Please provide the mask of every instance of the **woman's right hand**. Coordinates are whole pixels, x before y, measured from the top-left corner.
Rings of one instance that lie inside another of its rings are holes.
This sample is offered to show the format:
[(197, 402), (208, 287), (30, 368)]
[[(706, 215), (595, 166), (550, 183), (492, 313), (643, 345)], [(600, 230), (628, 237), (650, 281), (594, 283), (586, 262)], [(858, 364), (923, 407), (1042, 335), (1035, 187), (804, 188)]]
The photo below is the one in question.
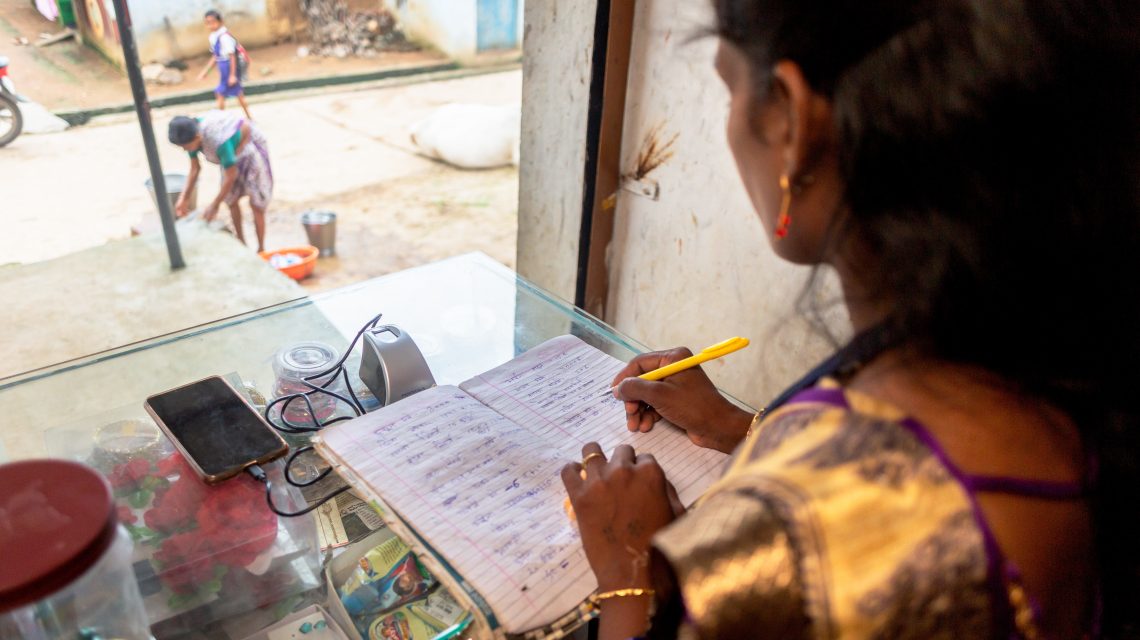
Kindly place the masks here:
[(691, 356), (692, 352), (686, 348), (646, 353), (635, 357), (614, 377), (615, 397), (625, 402), (628, 430), (649, 432), (657, 420), (664, 418), (686, 431), (691, 441), (698, 446), (729, 453), (742, 441), (753, 418), (753, 414), (739, 408), (722, 396), (700, 367), (691, 368), (658, 381), (645, 381), (637, 376)]
[(175, 205), (175, 213), (177, 218), (181, 218), (187, 215), (188, 211), (188, 205), (186, 199), (186, 192), (184, 191), (182, 195), (181, 194)]

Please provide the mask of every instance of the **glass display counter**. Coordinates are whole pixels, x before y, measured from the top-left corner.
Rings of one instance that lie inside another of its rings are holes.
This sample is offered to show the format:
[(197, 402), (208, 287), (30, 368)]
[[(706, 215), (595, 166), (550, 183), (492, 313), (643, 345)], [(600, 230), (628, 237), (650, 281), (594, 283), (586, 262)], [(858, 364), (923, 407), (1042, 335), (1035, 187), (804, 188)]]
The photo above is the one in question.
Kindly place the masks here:
[[(273, 398), (276, 379), (274, 360), (281, 350), (302, 342), (321, 342), (343, 352), (361, 327), (376, 315), (408, 332), (421, 350), (438, 384), (455, 384), (498, 365), (552, 337), (570, 333), (623, 361), (645, 347), (481, 254), (475, 252), (307, 298), (300, 299), (31, 372), (0, 381), (0, 462), (49, 456), (74, 458), (105, 468), (128, 511), (120, 514), (138, 528), (139, 543), (155, 532), (147, 522), (148, 512), (168, 495), (181, 476), (168, 444), (155, 436), (142, 404), (150, 395), (212, 375), (223, 375), (242, 387), (254, 403)], [(220, 571), (217, 565), (186, 568), (175, 577), (183, 591), (170, 592), (168, 584), (135, 565), (157, 636), (199, 632), (227, 616), (260, 615), (270, 621), (311, 602), (303, 594), (321, 587), (321, 561), (311, 515), (280, 524), (266, 544), (227, 550), (232, 563), (254, 576), (273, 575), (273, 583), (289, 587), (245, 599), (223, 598), (226, 579), (241, 574), (234, 566)], [(136, 544), (153, 557), (172, 534), (167, 533), (148, 551), (145, 544)], [(161, 575), (170, 566), (151, 562)], [(301, 501), (300, 495), (285, 495), (281, 500)], [(358, 354), (348, 363), (358, 367)]]

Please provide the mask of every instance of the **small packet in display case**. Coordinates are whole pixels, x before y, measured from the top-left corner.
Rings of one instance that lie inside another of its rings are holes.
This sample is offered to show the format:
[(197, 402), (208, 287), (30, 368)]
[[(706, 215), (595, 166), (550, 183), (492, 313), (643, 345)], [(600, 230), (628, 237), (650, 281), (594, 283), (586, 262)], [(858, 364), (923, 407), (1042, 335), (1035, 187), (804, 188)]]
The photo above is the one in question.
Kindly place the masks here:
[(371, 549), (360, 559), (358, 565), (344, 585), (338, 591), (343, 606), (362, 635), (366, 634), (377, 616), (425, 596), (437, 583), (418, 562), (406, 544), (398, 538), (393, 537)]

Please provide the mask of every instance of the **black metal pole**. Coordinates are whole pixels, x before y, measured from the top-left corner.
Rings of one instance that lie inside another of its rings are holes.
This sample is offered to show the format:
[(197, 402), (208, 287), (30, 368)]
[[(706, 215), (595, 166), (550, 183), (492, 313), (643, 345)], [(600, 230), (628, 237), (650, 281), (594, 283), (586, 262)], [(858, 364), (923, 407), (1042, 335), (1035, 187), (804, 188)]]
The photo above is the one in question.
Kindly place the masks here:
[(170, 262), (172, 269), (179, 269), (185, 266), (178, 239), (155, 140), (149, 105), (138, 59), (137, 49), (133, 36), (131, 20), (126, 0), (113, 0), (119, 36), (124, 56), (124, 66), (129, 79), (147, 156), (153, 188), (158, 207)]

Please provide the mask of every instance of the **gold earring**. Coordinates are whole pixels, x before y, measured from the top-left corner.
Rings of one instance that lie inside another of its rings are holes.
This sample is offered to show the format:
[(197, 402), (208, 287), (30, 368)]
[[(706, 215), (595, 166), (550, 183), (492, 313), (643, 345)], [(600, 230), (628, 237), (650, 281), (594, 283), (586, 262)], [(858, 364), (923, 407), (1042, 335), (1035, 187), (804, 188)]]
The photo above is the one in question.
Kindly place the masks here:
[(777, 239), (781, 239), (787, 236), (790, 219), (791, 188), (789, 176), (786, 174), (781, 174), (779, 181), (780, 187), (782, 191), (782, 199), (776, 227), (774, 232)]

